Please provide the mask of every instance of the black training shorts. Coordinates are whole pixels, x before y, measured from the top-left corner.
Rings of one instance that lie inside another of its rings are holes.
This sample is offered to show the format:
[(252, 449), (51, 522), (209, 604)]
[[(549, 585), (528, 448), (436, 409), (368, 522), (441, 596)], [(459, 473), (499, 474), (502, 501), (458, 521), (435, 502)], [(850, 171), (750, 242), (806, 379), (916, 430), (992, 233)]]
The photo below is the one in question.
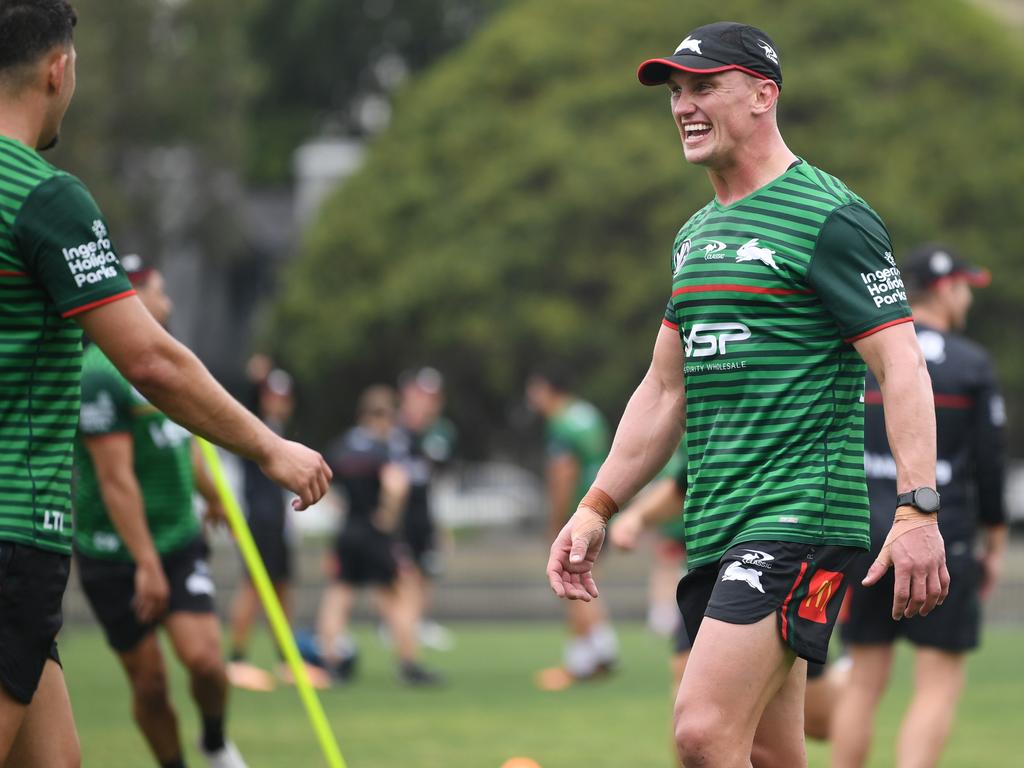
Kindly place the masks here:
[(775, 612), (781, 638), (797, 655), (812, 662), (824, 663), (827, 659), (829, 640), (839, 612), (847, 582), (844, 575), (855, 557), (861, 550), (850, 547), (783, 542), (755, 541), (735, 546), (728, 550), (717, 564), (708, 564), (692, 570), (681, 580), (677, 589), (677, 599), (690, 638), (695, 640), (704, 616), (735, 624), (752, 624)]
[(62, 625), (62, 600), (70, 570), (70, 556), (14, 542), (0, 541), (0, 682), (12, 697), (23, 704), (29, 704), (37, 688), (47, 659), (58, 661), (55, 638)]
[[(167, 616), (150, 623), (140, 623), (132, 605), (135, 589), (135, 563), (95, 559), (76, 552), (76, 557), (82, 588), (94, 613), (102, 627), (110, 647), (119, 653), (130, 651)], [(204, 540), (198, 537), (178, 549), (161, 556), (161, 564), (169, 584), (170, 592), (167, 613), (214, 613), (214, 585), (207, 561), (208, 548)]]
[(962, 652), (974, 649), (979, 643), (981, 616), (980, 595), (980, 568), (969, 546), (947, 543), (947, 565), (950, 575), (950, 589), (946, 600), (927, 615), (896, 621), (891, 618), (895, 577), (891, 568), (873, 587), (863, 587), (859, 583), (878, 554), (865, 552), (851, 567), (852, 587), (848, 620), (841, 625), (840, 633), (844, 642), (853, 645), (893, 643), (898, 637), (905, 637), (914, 645), (952, 652)]
[[(264, 511), (257, 514), (251, 514), (248, 520), (251, 533), (271, 582), (275, 584), (287, 582), (291, 579), (292, 573), (291, 554), (287, 536), (285, 511), (281, 509), (278, 514), (268, 514)], [(247, 569), (243, 567), (246, 577), (251, 580)]]
[(399, 546), (393, 537), (380, 531), (369, 523), (358, 521), (345, 526), (339, 535), (336, 545), (336, 554), (338, 562), (337, 581), (354, 586), (374, 585), (381, 586), (391, 586), (397, 578), (399, 558), (398, 554)]
[(417, 519), (406, 520), (403, 535), (410, 559), (423, 575), (429, 578), (438, 578), (443, 572), (443, 563), (441, 554), (437, 545), (436, 529), (429, 517), (423, 516)]
[(675, 654), (687, 653), (691, 650), (692, 642), (684, 620), (680, 619), (677, 624), (672, 637), (673, 650)]

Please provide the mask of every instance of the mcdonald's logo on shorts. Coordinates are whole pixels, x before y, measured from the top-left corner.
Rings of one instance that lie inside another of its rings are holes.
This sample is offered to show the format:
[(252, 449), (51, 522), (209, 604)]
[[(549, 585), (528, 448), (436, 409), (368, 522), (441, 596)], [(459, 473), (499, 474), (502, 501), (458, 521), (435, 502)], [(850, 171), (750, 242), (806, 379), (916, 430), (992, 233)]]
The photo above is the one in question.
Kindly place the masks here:
[(807, 596), (799, 604), (798, 617), (821, 624), (827, 623), (826, 610), (829, 603), (840, 591), (843, 574), (839, 572), (824, 570), (820, 570), (815, 573), (810, 582)]

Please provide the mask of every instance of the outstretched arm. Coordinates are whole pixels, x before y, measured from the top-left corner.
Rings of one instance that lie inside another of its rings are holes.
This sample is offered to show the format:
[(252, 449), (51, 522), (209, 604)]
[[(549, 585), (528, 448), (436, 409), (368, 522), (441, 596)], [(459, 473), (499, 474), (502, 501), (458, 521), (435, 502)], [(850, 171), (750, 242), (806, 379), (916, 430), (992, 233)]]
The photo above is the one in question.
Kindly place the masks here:
[[(912, 324), (903, 323), (886, 328), (856, 342), (855, 346), (879, 381), (882, 394), (887, 434), (897, 470), (897, 493), (903, 493), (921, 486), (935, 488), (936, 441), (935, 411), (930, 379)], [(927, 614), (948, 595), (950, 577), (945, 562), (945, 550), (935, 514), (923, 513), (910, 506), (897, 507), (895, 520), (879, 556), (871, 567), (864, 581), (865, 585), (875, 584), (891, 565), (895, 571), (895, 585), (892, 615), (894, 619)]]
[(588, 601), (599, 596), (592, 569), (604, 541), (608, 519), (664, 466), (679, 443), (685, 424), (685, 398), (683, 376), (683, 356), (677, 333), (663, 326), (656, 340), (652, 362), (646, 375), (631, 397), (616, 432), (612, 447), (593, 484), (574, 514), (558, 534), (551, 547), (547, 570), (550, 587), (560, 597)]
[(304, 446), (278, 437), (225, 391), (193, 353), (167, 333), (153, 318), (138, 298), (130, 296), (92, 309), (76, 316), (85, 331), (129, 381), (148, 399), (169, 417), (194, 433), (205, 437), (242, 456), (256, 461), (267, 476), (298, 495), (296, 508), (303, 509), (321, 498), (328, 488), (331, 472), (320, 455)]

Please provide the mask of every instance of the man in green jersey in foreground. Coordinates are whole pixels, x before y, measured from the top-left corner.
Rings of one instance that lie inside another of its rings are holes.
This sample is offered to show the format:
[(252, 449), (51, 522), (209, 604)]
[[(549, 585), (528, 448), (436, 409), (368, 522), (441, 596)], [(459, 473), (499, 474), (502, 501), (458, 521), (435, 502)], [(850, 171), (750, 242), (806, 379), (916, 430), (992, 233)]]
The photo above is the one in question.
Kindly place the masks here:
[(644, 61), (637, 74), (645, 85), (668, 84), (672, 114), (688, 162), (706, 167), (716, 197), (687, 221), (674, 241), (672, 295), (649, 370), (627, 405), (610, 452), (590, 490), (552, 545), (548, 569), (550, 587), (561, 597), (590, 601), (599, 595), (592, 571), (610, 516), (664, 465), (686, 428), (689, 466), (685, 521), (690, 572), (679, 585), (679, 602), (693, 645), (675, 703), (675, 737), (680, 757), (686, 766), (806, 766), (802, 716), (806, 660), (823, 663), (851, 559), (869, 545), (869, 515), (863, 463), (863, 387), (866, 361), (881, 383), (886, 421), (898, 473), (895, 524), (864, 582), (873, 583), (895, 564), (894, 618), (929, 613), (948, 593), (949, 578), (935, 516), (935, 421), (929, 380), (885, 227), (868, 205), (838, 180), (801, 160), (786, 147), (775, 120), (782, 75), (777, 47), (762, 30), (722, 21), (693, 30), (669, 57)]
[(0, 0), (0, 338), (0, 624), (0, 764), (64, 767), (80, 764), (79, 745), (54, 639), (62, 623), (61, 602), (69, 571), (71, 527), (70, 483), (73, 443), (79, 417), (82, 328), (146, 399), (179, 424), (257, 462), (266, 474), (299, 496), (294, 503), (303, 509), (321, 497), (328, 487), (331, 472), (317, 452), (278, 437), (224, 391), (194, 355), (174, 339), (150, 316), (124, 275), (101, 212), (81, 182), (44, 161), (38, 151), (55, 145), (61, 123), (75, 88), (74, 10), (66, 0)]
[[(589, 488), (609, 448), (608, 426), (603, 416), (595, 406), (571, 393), (567, 374), (553, 368), (542, 372), (536, 372), (529, 377), (526, 388), (527, 401), (532, 410), (542, 415), (546, 422), (546, 481), (549, 532), (552, 537), (561, 529)], [(582, 602), (567, 603), (567, 621), (570, 638), (566, 644), (562, 665), (542, 670), (537, 675), (537, 685), (546, 690), (563, 690), (576, 681), (590, 679), (614, 667), (618, 653), (618, 642), (605, 608), (598, 604)]]
[[(99, 347), (91, 345), (84, 354), (82, 368), (82, 403), (76, 451), (76, 485), (74, 547), (83, 591), (128, 677), (132, 691), (134, 716), (161, 768), (182, 768), (184, 763), (176, 716), (169, 697), (167, 672), (154, 628), (164, 626), (177, 656), (189, 672), (192, 693), (201, 716), (202, 732), (200, 747), (209, 764), (218, 768), (241, 768), (245, 765), (235, 746), (225, 739), (227, 687), (226, 669), (220, 651), (220, 629), (213, 602), (214, 587), (206, 561), (207, 549), (192, 503), (193, 490), (199, 490), (207, 504), (209, 517), (223, 519), (223, 509), (192, 436), (151, 405), (117, 370)], [(161, 325), (166, 325), (172, 306), (159, 271), (145, 267), (137, 255), (129, 254), (121, 262), (141, 301)]]

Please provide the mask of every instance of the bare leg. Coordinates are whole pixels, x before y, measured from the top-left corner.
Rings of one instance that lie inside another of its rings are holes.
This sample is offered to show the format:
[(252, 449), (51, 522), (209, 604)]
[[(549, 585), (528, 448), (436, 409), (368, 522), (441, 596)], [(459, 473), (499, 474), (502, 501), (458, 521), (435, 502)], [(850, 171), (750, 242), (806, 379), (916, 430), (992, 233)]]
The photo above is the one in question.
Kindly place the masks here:
[(11, 745), (8, 758), (4, 765), (9, 768), (79, 768), (81, 761), (80, 746), (62, 670), (56, 662), (47, 660), (39, 685), (28, 708), (19, 704), (0, 688), (0, 711), (4, 725), (1, 730), (8, 730), (6, 721), (9, 714), (15, 721), (20, 720), (20, 727), (13, 729), (16, 734)]
[(378, 609), (388, 626), (394, 639), (396, 654), (401, 662), (415, 662), (418, 656), (417, 626), (414, 613), (415, 609), (410, 598), (404, 591), (405, 584), (399, 581), (392, 587), (379, 587), (374, 590), (374, 596)]
[(258, 595), (252, 583), (247, 580), (243, 580), (237, 590), (232, 605), (230, 615), (231, 637), (231, 650), (233, 656), (238, 655), (244, 656), (248, 648), (249, 637), (252, 626), (255, 622), (260, 606)]
[(128, 676), (132, 691), (134, 717), (158, 762), (165, 763), (182, 757), (182, 751), (176, 714), (169, 697), (167, 672), (155, 633), (148, 633), (132, 650), (118, 654), (119, 658)]
[[(778, 706), (787, 713), (796, 694), (788, 684), (795, 656), (783, 644), (776, 628), (776, 616), (772, 614), (751, 625), (730, 624), (708, 617), (704, 619), (687, 661), (675, 708), (675, 732), (678, 754), (686, 767), (749, 768), (751, 752), (758, 724), (769, 703), (781, 692), (782, 698)], [(795, 714), (799, 727), (789, 727), (774, 740), (774, 749), (790, 760), (789, 768), (797, 768), (806, 764), (797, 757), (802, 754), (802, 699), (800, 711)]]
[[(215, 614), (176, 612), (168, 616), (164, 624), (179, 659), (189, 672), (192, 696), (202, 717), (204, 750), (215, 751), (223, 746), (223, 725), (226, 709), (228, 687), (225, 665), (221, 652), (221, 641), (218, 620)], [(218, 732), (211, 734), (211, 729)]]
[(890, 643), (869, 645), (850, 645), (849, 650), (851, 661), (849, 680), (842, 692), (833, 712), (830, 739), (832, 743), (832, 768), (859, 768), (865, 764), (870, 750), (875, 711), (888, 683), (893, 657), (893, 647)]
[(792, 766), (806, 766), (807, 762), (805, 747), (803, 718), (806, 674), (806, 661), (798, 657), (793, 664), (784, 684), (769, 702), (761, 716), (755, 735), (751, 752), (751, 763), (754, 768), (788, 768)]
[(608, 620), (607, 613), (603, 605), (596, 601), (587, 602), (579, 601), (567, 601), (566, 606), (567, 621), (570, 633), (575, 637), (586, 637), (594, 628)]
[(957, 706), (965, 681), (965, 657), (963, 653), (954, 653), (928, 648), (918, 648), (916, 652), (914, 675), (914, 693), (899, 734), (897, 765), (901, 768), (931, 768), (937, 765), (954, 721)]
[(0, 683), (0, 766), (4, 765), (22, 725), (28, 709), (26, 705), (13, 698), (7, 690)]
[(834, 710), (841, 693), (841, 683), (833, 670), (832, 666), (828, 666), (822, 675), (812, 680), (807, 680), (804, 704), (804, 711), (805, 733), (808, 737), (823, 741), (828, 740)]
[(336, 641), (346, 630), (348, 621), (356, 596), (355, 589), (349, 584), (334, 582), (327, 587), (322, 597), (318, 615), (317, 628), (318, 645), (325, 665), (330, 671), (339, 661), (335, 652)]

